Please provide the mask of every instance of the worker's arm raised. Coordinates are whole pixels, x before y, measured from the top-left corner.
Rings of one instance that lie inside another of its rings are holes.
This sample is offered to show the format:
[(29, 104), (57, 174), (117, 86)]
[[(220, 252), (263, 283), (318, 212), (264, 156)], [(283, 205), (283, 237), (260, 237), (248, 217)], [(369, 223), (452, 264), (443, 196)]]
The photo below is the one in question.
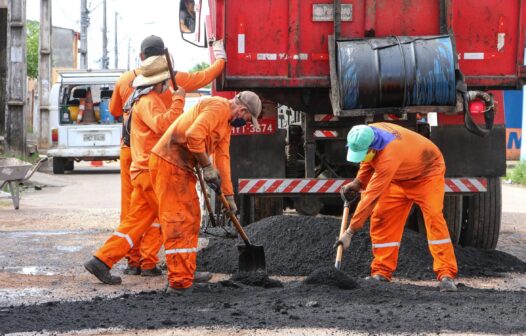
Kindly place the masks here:
[(212, 82), (215, 78), (219, 76), (223, 70), (225, 65), (225, 60), (221, 59), (217, 59), (211, 66), (206, 69), (201, 71), (191, 72), (179, 72), (179, 70), (175, 76), (177, 85), (181, 86), (188, 92), (194, 91), (207, 85)]

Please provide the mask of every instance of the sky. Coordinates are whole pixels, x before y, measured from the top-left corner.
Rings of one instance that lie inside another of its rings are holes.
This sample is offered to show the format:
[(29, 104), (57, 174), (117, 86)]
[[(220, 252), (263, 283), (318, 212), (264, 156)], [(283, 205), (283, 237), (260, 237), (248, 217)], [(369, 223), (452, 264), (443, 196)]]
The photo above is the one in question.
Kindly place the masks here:
[[(128, 64), (128, 43), (130, 47), (130, 64), (132, 68), (139, 64), (140, 42), (149, 35), (157, 35), (163, 38), (165, 45), (171, 52), (175, 61), (174, 70), (188, 70), (196, 64), (204, 61), (209, 63), (209, 53), (207, 49), (196, 47), (182, 40), (178, 26), (179, 6), (179, 0), (107, 0), (107, 10), (108, 52), (110, 64), (110, 68), (114, 68), (115, 32), (115, 12), (118, 12), (117, 27), (118, 68), (126, 69)], [(90, 10), (90, 24), (88, 30), (88, 67), (95, 69), (101, 68), (102, 44), (103, 0), (88, 0), (88, 10)], [(80, 33), (80, 0), (52, 0), (52, 22), (53, 26), (72, 29)], [(40, 0), (26, 0), (27, 20), (40, 21)]]

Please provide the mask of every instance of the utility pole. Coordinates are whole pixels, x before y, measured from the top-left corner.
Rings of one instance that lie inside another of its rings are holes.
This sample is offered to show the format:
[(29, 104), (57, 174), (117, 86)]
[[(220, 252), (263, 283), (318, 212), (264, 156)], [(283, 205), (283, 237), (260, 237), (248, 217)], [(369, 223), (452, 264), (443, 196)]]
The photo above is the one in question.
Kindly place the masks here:
[(102, 60), (102, 69), (108, 69), (109, 65), (108, 52), (107, 46), (108, 42), (107, 35), (107, 15), (106, 0), (103, 0), (103, 46), (102, 55), (103, 53)]
[(24, 114), (26, 97), (27, 68), (26, 59), (26, 0), (9, 0), (7, 14), (7, 52), (7, 105), (5, 117), (5, 139), (6, 151), (13, 154), (24, 156), (26, 151), (26, 141), (25, 118)]
[(81, 0), (81, 30), (80, 41), (81, 43), (79, 51), (80, 53), (80, 69), (88, 69), (87, 63), (88, 65), (87, 56), (87, 34), (89, 23), (89, 12), (87, 8), (87, 0)]
[(40, 0), (40, 33), (39, 40), (40, 50), (38, 83), (39, 101), (39, 109), (40, 113), (39, 118), (39, 144), (41, 148), (49, 148), (51, 144), (50, 137), (50, 114), (49, 99), (51, 76), (51, 66), (52, 62), (51, 58), (52, 36), (52, 0)]
[(115, 12), (115, 43), (114, 54), (115, 52), (114, 67), (116, 69), (118, 69), (118, 37), (117, 30), (118, 24), (117, 22), (118, 18), (118, 14), (119, 13)]

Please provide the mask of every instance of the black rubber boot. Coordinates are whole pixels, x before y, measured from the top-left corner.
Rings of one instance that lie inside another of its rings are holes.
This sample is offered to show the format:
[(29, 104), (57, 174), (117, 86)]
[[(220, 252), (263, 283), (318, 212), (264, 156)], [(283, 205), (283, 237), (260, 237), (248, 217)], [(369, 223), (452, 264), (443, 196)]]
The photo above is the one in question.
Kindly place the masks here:
[(136, 267), (134, 266), (128, 265), (126, 269), (124, 269), (123, 273), (127, 275), (140, 275), (141, 273), (141, 269), (140, 267)]
[(112, 285), (116, 285), (121, 284), (122, 281), (120, 277), (114, 276), (111, 275), (109, 267), (96, 257), (94, 257), (84, 264), (87, 271), (88, 271), (95, 276), (102, 282), (106, 284)]
[(156, 267), (155, 267), (151, 269), (142, 269), (141, 272), (141, 276), (145, 276), (149, 277), (160, 276), (162, 275), (162, 270)]

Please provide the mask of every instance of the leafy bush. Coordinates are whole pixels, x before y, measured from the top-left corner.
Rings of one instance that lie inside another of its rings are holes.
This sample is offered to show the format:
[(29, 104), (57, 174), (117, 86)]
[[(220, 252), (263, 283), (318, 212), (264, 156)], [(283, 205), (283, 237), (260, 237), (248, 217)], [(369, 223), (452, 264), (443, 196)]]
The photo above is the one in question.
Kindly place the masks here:
[(510, 178), (513, 183), (526, 185), (526, 162), (522, 161), (513, 169), (509, 175)]

